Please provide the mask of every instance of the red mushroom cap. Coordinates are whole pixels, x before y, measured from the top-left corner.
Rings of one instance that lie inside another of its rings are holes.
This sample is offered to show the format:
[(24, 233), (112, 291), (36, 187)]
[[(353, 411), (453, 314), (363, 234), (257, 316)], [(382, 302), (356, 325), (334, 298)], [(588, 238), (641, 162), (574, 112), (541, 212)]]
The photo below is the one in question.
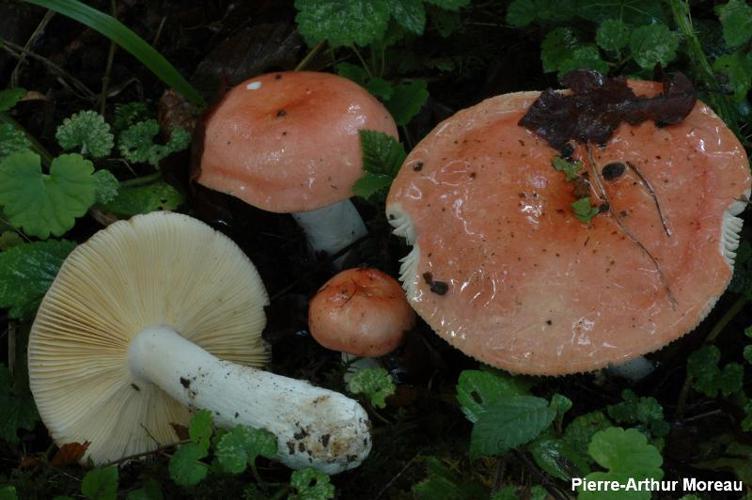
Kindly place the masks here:
[(406, 332), (412, 328), (415, 322), (415, 313), (408, 304), (400, 284), (390, 276), (376, 269), (362, 268), (355, 268), (343, 271), (336, 275), (321, 287), (309, 304), (309, 330), (318, 343), (329, 349), (364, 357), (375, 357), (387, 354), (397, 348), (401, 343)]
[[(664, 230), (653, 199), (635, 170), (628, 167), (621, 177), (603, 182), (613, 212), (599, 214), (587, 225), (576, 218), (570, 205), (577, 199), (562, 173), (552, 169), (551, 160), (559, 153), (517, 123), (540, 93), (527, 92), (494, 97), (460, 112), (438, 125), (408, 156), (388, 195), (387, 214), (397, 233), (406, 237), (415, 249), (403, 262), (402, 277), (410, 303), (438, 334), (465, 353), (494, 366), (521, 373), (554, 375), (593, 370), (658, 349), (694, 328), (704, 318), (729, 283), (742, 219), (736, 218), (750, 189), (750, 171), (743, 146), (712, 110), (699, 101), (683, 123), (660, 128), (650, 121), (634, 126), (622, 124), (605, 146), (591, 148), (598, 172), (612, 161), (634, 165), (653, 187), (672, 235)], [(660, 89), (659, 83), (628, 82), (638, 95), (655, 95)], [(616, 216), (645, 248), (641, 249), (617, 223)], [(573, 156), (587, 160), (583, 145)]]
[(312, 72), (281, 72), (254, 77), (231, 89), (206, 119), (203, 149), (197, 181), (206, 187), (235, 196), (254, 206), (268, 211), (282, 213), (311, 211), (352, 197), (352, 186), (363, 173), (358, 130), (365, 129), (380, 131), (397, 137), (396, 125), (386, 108), (363, 88), (349, 80), (332, 74)]

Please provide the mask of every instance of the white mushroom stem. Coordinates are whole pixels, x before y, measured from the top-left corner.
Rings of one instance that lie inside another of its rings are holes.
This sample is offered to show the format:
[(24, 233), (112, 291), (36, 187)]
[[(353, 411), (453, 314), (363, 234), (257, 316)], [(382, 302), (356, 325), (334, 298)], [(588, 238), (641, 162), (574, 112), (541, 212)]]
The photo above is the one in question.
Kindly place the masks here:
[(339, 393), (313, 386), (307, 382), (289, 378), (221, 360), (183, 337), (169, 327), (159, 326), (145, 329), (133, 338), (128, 351), (129, 368), (135, 378), (155, 384), (176, 400), (193, 409), (205, 409), (212, 412), (215, 424), (222, 427), (245, 425), (270, 431), (277, 436), (279, 461), (294, 469), (312, 467), (329, 474), (335, 474), (358, 466), (367, 456), (371, 447), (368, 417), (363, 408), (355, 401)]
[(350, 200), (346, 199), (338, 203), (311, 211), (293, 213), (292, 215), (305, 232), (309, 243), (314, 252), (325, 252), (330, 255), (336, 253), (367, 234), (367, 229), (357, 210)]

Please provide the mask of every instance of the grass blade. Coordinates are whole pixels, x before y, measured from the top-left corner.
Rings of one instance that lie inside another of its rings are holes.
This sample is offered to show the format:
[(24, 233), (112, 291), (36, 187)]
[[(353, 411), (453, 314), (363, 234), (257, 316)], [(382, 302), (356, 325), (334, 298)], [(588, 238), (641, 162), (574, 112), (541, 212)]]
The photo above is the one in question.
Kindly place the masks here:
[(176, 69), (163, 56), (144, 40), (116, 19), (76, 0), (26, 0), (26, 2), (51, 10), (75, 20), (104, 35), (136, 58), (166, 84), (174, 89), (196, 105), (204, 106), (204, 101), (201, 96)]

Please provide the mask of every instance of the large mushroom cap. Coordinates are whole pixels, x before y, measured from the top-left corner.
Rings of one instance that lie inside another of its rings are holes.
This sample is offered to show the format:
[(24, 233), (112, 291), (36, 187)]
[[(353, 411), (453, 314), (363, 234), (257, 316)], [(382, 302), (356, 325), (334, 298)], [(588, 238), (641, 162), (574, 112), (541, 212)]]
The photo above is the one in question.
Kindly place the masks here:
[[(403, 263), (403, 281), (413, 308), (447, 341), (478, 360), (515, 372), (534, 374), (560, 374), (587, 371), (627, 360), (661, 347), (694, 328), (709, 311), (730, 280), (741, 220), (733, 216), (741, 211), (750, 189), (750, 172), (744, 149), (734, 135), (708, 107), (699, 101), (683, 123), (659, 129), (651, 120), (638, 126), (621, 125), (604, 147), (592, 147), (598, 169), (612, 162), (632, 163), (654, 188), (672, 235), (666, 235), (652, 198), (632, 168), (604, 186), (626, 227), (656, 259), (663, 277), (644, 250), (626, 235), (610, 214), (600, 214), (587, 226), (572, 214), (573, 191), (562, 173), (552, 169), (551, 159), (559, 153), (517, 122), (539, 95), (538, 91), (497, 96), (460, 112), (437, 126), (409, 155), (391, 189), (386, 211), (397, 232), (415, 246)], [(649, 82), (629, 82), (637, 94), (656, 94), (660, 86)], [(583, 145), (578, 147), (575, 157), (586, 158)]]
[(263, 75), (247, 80), (229, 91), (207, 119), (198, 182), (206, 187), (235, 196), (254, 206), (268, 211), (282, 213), (311, 211), (352, 197), (352, 185), (363, 174), (358, 130), (365, 129), (380, 131), (397, 137), (396, 125), (386, 108), (364, 89), (351, 81), (333, 74), (312, 72), (283, 72)]
[(263, 308), (268, 302), (266, 291), (253, 264), (230, 239), (201, 222), (181, 214), (157, 212), (112, 224), (75, 249), (66, 260), (41, 305), (30, 333), (29, 350), (30, 385), (41, 417), (57, 444), (90, 441), (86, 457), (100, 463), (146, 451), (178, 440), (171, 423), (187, 425), (190, 416), (188, 410), (154, 385), (137, 380), (128, 368), (129, 341), (146, 327), (166, 325), (220, 358), (247, 365), (260, 366), (268, 357), (261, 335), (266, 320)]

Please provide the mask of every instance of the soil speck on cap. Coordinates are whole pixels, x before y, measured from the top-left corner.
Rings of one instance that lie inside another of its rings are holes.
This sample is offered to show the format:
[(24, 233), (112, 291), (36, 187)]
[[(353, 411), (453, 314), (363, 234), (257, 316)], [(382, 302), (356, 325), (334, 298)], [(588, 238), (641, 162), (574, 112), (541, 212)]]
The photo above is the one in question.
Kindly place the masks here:
[(184, 377), (180, 377), (180, 379), (179, 380), (181, 385), (185, 388), (189, 388), (191, 383), (190, 380)]

